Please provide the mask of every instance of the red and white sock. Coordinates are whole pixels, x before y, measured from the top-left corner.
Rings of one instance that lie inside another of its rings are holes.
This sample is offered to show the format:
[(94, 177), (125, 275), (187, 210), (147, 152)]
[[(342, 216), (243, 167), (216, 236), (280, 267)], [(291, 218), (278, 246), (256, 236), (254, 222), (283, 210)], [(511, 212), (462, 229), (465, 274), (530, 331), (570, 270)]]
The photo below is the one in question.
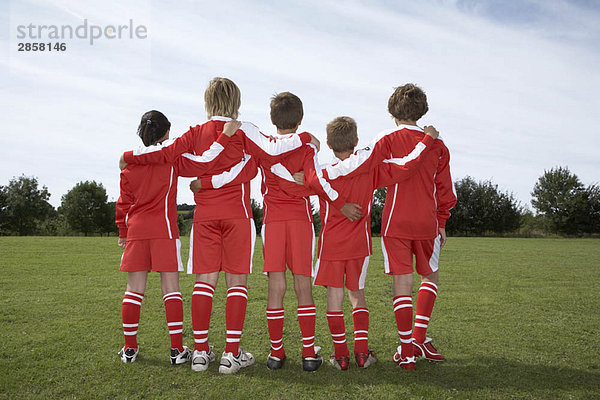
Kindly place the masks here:
[(284, 308), (267, 308), (266, 312), (268, 328), (271, 344), (271, 355), (280, 359), (285, 358), (285, 351), (283, 346), (283, 342), (282, 335), (283, 337), (284, 314)]
[(314, 346), (315, 336), (316, 308), (314, 304), (309, 305), (297, 306), (297, 314), (301, 332), (303, 345), (302, 357), (316, 357)]
[(211, 285), (205, 282), (197, 281), (194, 286), (191, 303), (192, 322), (195, 346), (194, 344), (194, 349), (198, 351), (204, 351), (209, 352), (208, 339), (208, 332), (212, 309), (212, 304), (215, 288)]
[(413, 311), (412, 298), (409, 296), (396, 296), (393, 300), (393, 304), (396, 322), (401, 344), (401, 354), (402, 358), (411, 357), (415, 356), (411, 338), (412, 334), (412, 321)]
[(141, 304), (145, 294), (135, 292), (125, 291), (122, 303), (122, 322), (125, 341), (125, 348), (133, 348), (137, 350), (138, 346), (137, 341), (137, 332), (139, 323)]
[(428, 326), (432, 311), (437, 295), (437, 285), (431, 282), (422, 282), (419, 289), (417, 299), (415, 320), (413, 336), (416, 342), (421, 343), (425, 341)]
[(242, 334), (246, 311), (247, 303), (247, 286), (239, 285), (229, 288), (227, 292), (226, 309), (226, 327), (227, 331), (225, 352), (230, 352), (235, 355), (239, 355), (239, 344)]
[(180, 292), (172, 292), (164, 295), (163, 300), (165, 307), (165, 312), (171, 343), (171, 349), (177, 349), (181, 352), (183, 352), (182, 332), (183, 324), (183, 309), (182, 296)]
[(334, 352), (336, 357), (349, 356), (349, 352), (348, 347), (346, 342), (344, 318), (343, 311), (331, 311), (327, 310), (327, 318), (330, 331), (334, 345)]
[(368, 338), (369, 316), (369, 312), (368, 308), (354, 308), (352, 314), (353, 318), (354, 334), (354, 354), (363, 353), (368, 353)]

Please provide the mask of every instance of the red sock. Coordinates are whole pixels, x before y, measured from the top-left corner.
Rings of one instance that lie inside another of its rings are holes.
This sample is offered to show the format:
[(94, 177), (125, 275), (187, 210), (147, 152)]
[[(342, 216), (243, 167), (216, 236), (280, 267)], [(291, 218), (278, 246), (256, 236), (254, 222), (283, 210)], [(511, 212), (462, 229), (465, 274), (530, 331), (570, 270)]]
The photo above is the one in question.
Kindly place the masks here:
[(247, 302), (247, 286), (239, 285), (229, 288), (227, 292), (226, 309), (226, 327), (227, 331), (225, 352), (230, 352), (235, 355), (239, 355), (239, 344), (241, 337), (245, 318)]
[(283, 345), (282, 334), (283, 336), (284, 314), (284, 308), (267, 308), (266, 312), (267, 318), (268, 329), (271, 343), (271, 355), (280, 359), (285, 358), (285, 351)]
[(343, 311), (331, 311), (327, 310), (327, 318), (329, 327), (334, 345), (334, 352), (336, 357), (349, 356), (349, 352), (348, 347), (346, 342), (344, 318)]
[(314, 346), (315, 336), (316, 308), (314, 304), (308, 305), (298, 306), (297, 310), (297, 314), (301, 332), (303, 345), (302, 356), (303, 358), (308, 357), (316, 357)]
[(398, 332), (401, 343), (401, 354), (402, 358), (410, 357), (414, 357), (414, 352), (411, 338), (412, 330), (412, 317), (413, 313), (412, 298), (409, 296), (395, 296), (393, 302), (394, 310)]
[(125, 348), (133, 348), (137, 350), (138, 346), (137, 341), (137, 333), (140, 316), (141, 305), (144, 295), (145, 294), (141, 293), (126, 291), (122, 303), (122, 318), (123, 330), (125, 341)]
[(171, 342), (171, 349), (177, 349), (181, 352), (183, 352), (182, 332), (183, 324), (183, 311), (182, 296), (180, 292), (171, 292), (163, 296), (163, 300), (165, 307), (166, 318)]
[(369, 317), (369, 313), (368, 308), (354, 308), (352, 313), (353, 317), (354, 333), (354, 354), (361, 353), (368, 353), (368, 337)]
[(197, 281), (195, 284), (192, 296), (191, 304), (192, 322), (194, 337), (194, 349), (198, 351), (204, 351), (209, 352), (208, 339), (208, 331), (211, 317), (213, 296), (215, 289), (213, 286), (205, 282)]
[(426, 333), (428, 325), (437, 294), (437, 285), (431, 282), (422, 282), (419, 289), (417, 299), (415, 320), (413, 336), (416, 342), (423, 343), (426, 338)]

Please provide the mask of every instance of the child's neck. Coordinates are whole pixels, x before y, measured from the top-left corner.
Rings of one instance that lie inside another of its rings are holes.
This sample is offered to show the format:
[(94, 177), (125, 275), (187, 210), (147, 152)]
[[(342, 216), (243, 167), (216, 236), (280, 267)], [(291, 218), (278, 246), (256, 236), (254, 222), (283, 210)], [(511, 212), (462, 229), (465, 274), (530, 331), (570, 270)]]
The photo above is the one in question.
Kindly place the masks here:
[(296, 133), (298, 128), (296, 127), (297, 128), (283, 129), (277, 129), (277, 134), (280, 135), (286, 135)]
[(416, 121), (412, 120), (401, 120), (395, 119), (395, 122), (397, 126), (402, 125), (408, 125), (417, 126)]
[(343, 160), (347, 159), (352, 153), (353, 155), (353, 151), (339, 152), (334, 151), (334, 154), (338, 159)]

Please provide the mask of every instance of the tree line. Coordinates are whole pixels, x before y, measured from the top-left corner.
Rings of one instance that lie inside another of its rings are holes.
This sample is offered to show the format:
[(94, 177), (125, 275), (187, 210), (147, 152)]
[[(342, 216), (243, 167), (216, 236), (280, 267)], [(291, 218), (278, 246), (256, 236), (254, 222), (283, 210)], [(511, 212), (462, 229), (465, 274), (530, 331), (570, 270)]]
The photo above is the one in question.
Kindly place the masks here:
[[(556, 167), (544, 173), (535, 184), (531, 193), (534, 213), (515, 199), (512, 193), (500, 190), (492, 181), (477, 181), (468, 176), (454, 183), (458, 201), (447, 224), (447, 233), (456, 236), (542, 236), (550, 234), (572, 236), (600, 234), (600, 188), (596, 184), (585, 186), (567, 167)], [(50, 195), (46, 186), (40, 186), (36, 177), (22, 176), (13, 178), (6, 186), (0, 186), (0, 235), (113, 235), (118, 232), (114, 223), (115, 215), (115, 202), (109, 202), (103, 185), (94, 181), (79, 182), (61, 198), (61, 205), (56, 209), (48, 202)], [(387, 190), (383, 188), (375, 191), (372, 209), (371, 227), (374, 235), (380, 234), (382, 212)], [(178, 225), (182, 234), (188, 234), (191, 227), (194, 205), (178, 205)], [(262, 210), (259, 203), (252, 199), (253, 216), (259, 234), (262, 223)], [(313, 212), (316, 233), (320, 231), (321, 223), (317, 212)]]

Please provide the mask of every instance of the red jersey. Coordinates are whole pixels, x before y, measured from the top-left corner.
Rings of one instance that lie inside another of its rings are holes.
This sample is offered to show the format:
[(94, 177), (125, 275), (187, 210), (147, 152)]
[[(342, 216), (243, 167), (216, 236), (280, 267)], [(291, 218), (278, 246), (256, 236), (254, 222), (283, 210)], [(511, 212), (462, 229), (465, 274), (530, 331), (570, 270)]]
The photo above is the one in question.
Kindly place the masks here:
[[(242, 165), (246, 167), (244, 177), (249, 179), (242, 182), (237, 181), (215, 186), (219, 188), (198, 191), (194, 197), (196, 204), (201, 206), (195, 208), (194, 217), (194, 222), (225, 219), (252, 218), (250, 199), (250, 180), (257, 174), (256, 165), (252, 157), (268, 158), (273, 157), (279, 157), (309, 142), (311, 138), (309, 134), (295, 135), (287, 139), (275, 139), (261, 133), (255, 125), (244, 121), (241, 127), (229, 141), (222, 154), (212, 165), (210, 169), (204, 177), (212, 182), (211, 177), (218, 176), (229, 171), (234, 167)], [(210, 147), (221, 135), (225, 122), (232, 120), (225, 117), (214, 117), (207, 122), (190, 128), (185, 134), (164, 146), (159, 151), (149, 152), (129, 152), (124, 155), (126, 163), (155, 163), (172, 162), (184, 152), (201, 153)], [(254, 165), (254, 175), (250, 176)]]
[[(330, 182), (333, 189), (349, 202), (359, 204), (362, 208), (363, 215), (359, 220), (351, 221), (338, 210), (331, 206), (331, 201), (319, 195), (322, 226), (319, 242), (318, 258), (324, 260), (344, 260), (362, 258), (372, 254), (370, 218), (374, 190), (409, 178), (421, 167), (427, 151), (435, 141), (429, 136), (425, 136), (420, 143), (415, 143), (413, 150), (408, 157), (387, 159), (370, 169), (358, 174), (342, 175), (330, 180), (328, 175), (329, 165), (323, 169), (323, 176)], [(291, 182), (288, 178), (288, 183), (282, 184), (283, 189), (291, 193), (301, 194), (309, 189)], [(311, 176), (305, 175), (305, 184), (310, 182)], [(330, 166), (335, 166), (344, 161), (338, 161)]]
[[(388, 188), (382, 219), (382, 235), (415, 240), (426, 240), (435, 238), (438, 234), (438, 228), (443, 228), (450, 215), (450, 209), (457, 203), (449, 168), (449, 152), (442, 140), (438, 138), (424, 157), (422, 168), (409, 179)], [(401, 125), (396, 128), (381, 132), (370, 146), (357, 152), (344, 161), (326, 168), (331, 182), (343, 176), (352, 176), (367, 171), (377, 165), (382, 159), (390, 157), (411, 157), (417, 144), (426, 136), (420, 127), (409, 125)]]

